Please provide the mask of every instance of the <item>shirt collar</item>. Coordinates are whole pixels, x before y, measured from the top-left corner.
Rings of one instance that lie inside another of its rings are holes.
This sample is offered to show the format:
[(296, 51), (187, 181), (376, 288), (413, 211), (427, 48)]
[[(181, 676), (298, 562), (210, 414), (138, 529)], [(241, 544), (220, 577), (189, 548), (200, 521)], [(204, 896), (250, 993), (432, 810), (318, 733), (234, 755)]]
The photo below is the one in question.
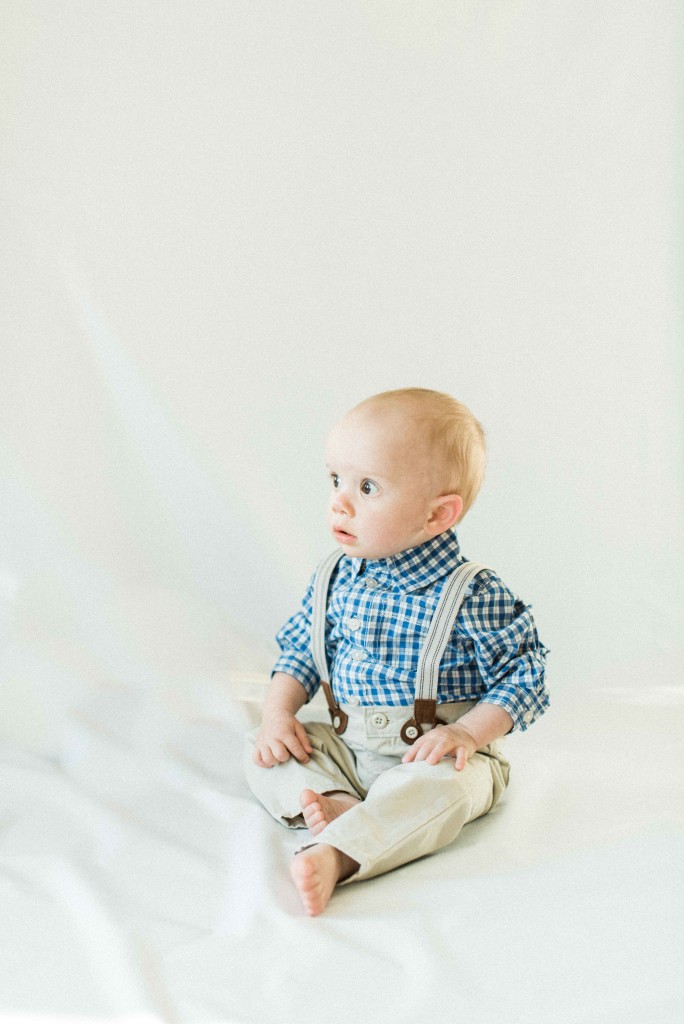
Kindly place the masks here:
[(406, 591), (417, 590), (441, 578), (463, 561), (458, 540), (455, 532), (450, 529), (421, 545), (382, 559), (370, 560), (359, 558), (352, 558), (352, 580), (355, 580), (362, 571), (378, 579), (396, 584)]

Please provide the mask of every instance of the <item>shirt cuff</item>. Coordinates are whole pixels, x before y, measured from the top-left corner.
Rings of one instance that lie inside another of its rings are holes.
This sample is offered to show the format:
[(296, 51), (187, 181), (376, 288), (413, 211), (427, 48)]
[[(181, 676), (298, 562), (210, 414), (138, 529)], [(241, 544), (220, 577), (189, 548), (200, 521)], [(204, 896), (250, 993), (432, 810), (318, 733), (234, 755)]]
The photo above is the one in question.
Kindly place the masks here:
[(312, 662), (304, 656), (291, 651), (282, 654), (276, 662), (272, 670), (272, 675), (279, 671), (294, 677), (304, 688), (308, 696), (308, 700), (311, 700), (319, 688), (320, 682), (318, 673)]
[(544, 714), (549, 705), (549, 698), (546, 690), (541, 694), (526, 692), (513, 694), (497, 687), (493, 687), (481, 698), (481, 702), (491, 703), (501, 707), (508, 712), (513, 720), (513, 726), (511, 731), (524, 731)]

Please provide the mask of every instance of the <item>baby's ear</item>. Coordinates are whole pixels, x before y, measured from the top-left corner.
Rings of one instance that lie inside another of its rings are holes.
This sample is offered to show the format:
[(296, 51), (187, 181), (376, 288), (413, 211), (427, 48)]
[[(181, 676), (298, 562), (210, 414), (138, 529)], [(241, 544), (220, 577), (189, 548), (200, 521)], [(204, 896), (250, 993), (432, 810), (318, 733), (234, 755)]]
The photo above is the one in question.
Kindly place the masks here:
[(456, 494), (447, 494), (434, 499), (432, 506), (432, 511), (426, 527), (432, 536), (436, 536), (453, 526), (460, 518), (463, 508), (462, 498)]

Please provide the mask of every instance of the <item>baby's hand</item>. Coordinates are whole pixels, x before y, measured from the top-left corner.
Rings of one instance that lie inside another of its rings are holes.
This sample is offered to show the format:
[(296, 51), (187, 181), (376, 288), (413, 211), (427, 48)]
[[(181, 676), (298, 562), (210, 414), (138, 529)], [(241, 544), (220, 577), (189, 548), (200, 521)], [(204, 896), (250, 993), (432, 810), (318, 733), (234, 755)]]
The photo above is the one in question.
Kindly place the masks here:
[(426, 760), (429, 764), (437, 764), (443, 757), (454, 757), (456, 770), (461, 771), (466, 765), (468, 760), (475, 752), (477, 748), (475, 741), (465, 728), (456, 723), (452, 725), (438, 726), (418, 738), (408, 750), (402, 759), (403, 763)]
[(309, 739), (303, 725), (294, 715), (283, 712), (265, 716), (256, 737), (253, 758), (254, 763), (261, 767), (270, 768), (279, 763), (284, 763), (292, 756), (301, 763), (307, 763), (312, 749)]

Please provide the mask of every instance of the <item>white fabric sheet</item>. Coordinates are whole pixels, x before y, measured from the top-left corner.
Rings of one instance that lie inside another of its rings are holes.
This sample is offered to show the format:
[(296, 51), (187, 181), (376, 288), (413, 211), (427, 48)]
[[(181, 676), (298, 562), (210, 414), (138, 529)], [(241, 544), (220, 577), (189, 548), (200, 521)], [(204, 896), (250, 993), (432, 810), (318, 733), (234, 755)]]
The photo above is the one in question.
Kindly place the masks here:
[[(681, 1024), (682, 705), (682, 505), (680, 215), (681, 3), (503, 3), (167, 0), (5, 0), (0, 35), (3, 99), (0, 265), (0, 1021), (114, 1020), (150, 1024), (446, 1021), (473, 1024)], [(455, 847), (380, 879), (343, 889), (320, 918), (306, 918), (289, 881), (287, 862), (298, 842), (254, 804), (239, 774), (241, 735), (254, 716), (262, 679), (225, 680), (226, 672), (268, 671), (274, 659), (273, 635), (296, 606), (316, 561), (331, 549), (325, 518), (324, 440), (337, 416), (374, 391), (411, 385), (448, 390), (470, 405), (487, 428), (490, 454), (486, 485), (458, 535), (468, 556), (489, 564), (534, 607), (540, 634), (550, 649), (551, 713), (523, 737), (511, 737), (512, 785), (493, 816), (469, 826)]]
[(175, 704), (166, 696), (113, 687), (72, 708), (65, 748), (56, 760), (5, 743), (0, 766), (0, 1021), (123, 1020), (133, 1022), (297, 1022), (390, 1021), (401, 1024), (432, 1018), (513, 1024), (679, 1024), (684, 1006), (681, 966), (684, 808), (679, 736), (684, 715), (681, 691), (664, 688), (646, 706), (635, 691), (606, 688), (577, 707), (559, 695), (553, 713), (524, 735), (506, 741), (513, 766), (511, 787), (495, 813), (469, 826), (454, 846), (383, 877), (338, 890), (322, 917), (306, 917), (287, 873), (288, 860), (305, 835), (280, 828), (253, 800), (240, 773), (242, 734), (256, 716), (262, 680), (245, 679), (232, 695), (213, 684), (197, 689), (195, 704)]

